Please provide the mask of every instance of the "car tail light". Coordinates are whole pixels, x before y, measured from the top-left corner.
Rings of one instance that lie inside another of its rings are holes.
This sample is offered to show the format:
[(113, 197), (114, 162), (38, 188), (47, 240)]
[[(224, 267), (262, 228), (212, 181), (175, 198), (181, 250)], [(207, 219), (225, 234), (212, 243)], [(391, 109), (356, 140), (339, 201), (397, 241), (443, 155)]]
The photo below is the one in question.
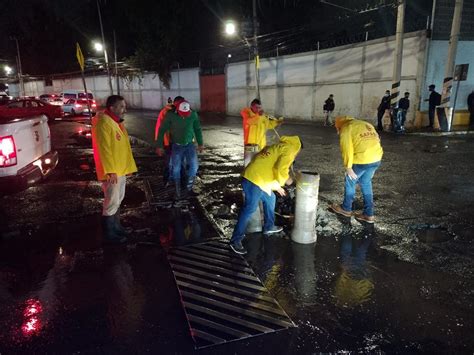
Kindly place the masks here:
[(91, 106), (92, 107), (96, 107), (97, 106), (94, 102)]
[(0, 137), (0, 167), (7, 167), (12, 166), (17, 164), (17, 156), (15, 144), (13, 136), (6, 136), (4, 137)]
[(80, 104), (75, 104), (75, 107), (78, 108), (82, 107), (82, 105)]

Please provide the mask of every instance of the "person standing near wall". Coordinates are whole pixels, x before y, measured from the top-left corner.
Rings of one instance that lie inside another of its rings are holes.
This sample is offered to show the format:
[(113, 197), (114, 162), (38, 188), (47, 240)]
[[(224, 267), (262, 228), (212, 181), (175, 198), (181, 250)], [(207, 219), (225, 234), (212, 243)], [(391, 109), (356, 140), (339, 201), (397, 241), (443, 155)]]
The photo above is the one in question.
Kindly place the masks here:
[(266, 133), (268, 129), (274, 129), (282, 123), (283, 119), (274, 119), (265, 114), (259, 99), (254, 99), (251, 103), (250, 107), (246, 107), (242, 109), (241, 114), (243, 121), (244, 141), (244, 145), (251, 144), (256, 144), (259, 146), (259, 150), (263, 149), (266, 145)]
[(179, 200), (186, 196), (182, 193), (181, 182), (181, 172), (184, 160), (188, 169), (186, 173), (187, 180), (186, 185), (186, 195), (191, 194), (198, 168), (198, 160), (194, 138), (196, 139), (199, 152), (203, 152), (203, 138), (199, 118), (196, 112), (191, 109), (188, 101), (181, 101), (177, 107), (176, 111), (170, 110), (166, 115), (164, 120), (159, 129), (157, 141), (158, 146), (156, 151), (159, 156), (164, 155), (164, 136), (166, 132), (170, 132), (172, 142), (171, 145), (170, 174), (171, 179), (175, 186), (176, 200)]
[(333, 94), (330, 94), (328, 98), (326, 100), (324, 106), (323, 104), (323, 109), (325, 116), (325, 124), (326, 126), (331, 125), (332, 127), (333, 123), (331, 117), (333, 112), (335, 108), (335, 102), (333, 98), (334, 97)]
[(374, 223), (375, 219), (374, 216), (372, 182), (373, 176), (380, 165), (383, 154), (379, 136), (372, 125), (367, 122), (361, 120), (357, 120), (349, 116), (338, 116), (335, 121), (335, 126), (340, 138), (340, 147), (344, 166), (346, 171), (345, 176), (344, 200), (342, 205), (334, 204), (329, 207), (333, 212), (349, 218), (352, 216), (352, 206), (356, 190), (356, 185), (359, 183), (364, 201), (364, 208), (362, 213), (353, 214), (358, 222)]
[(467, 102), (468, 109), (470, 113), (470, 116), (469, 127), (472, 131), (474, 128), (474, 90), (472, 90), (472, 92), (468, 95)]
[(430, 94), (429, 98), (424, 101), (429, 101), (429, 109), (428, 113), (429, 117), (429, 125), (425, 127), (428, 128), (433, 128), (434, 126), (434, 122), (435, 112), (436, 106), (440, 105), (441, 101), (441, 95), (437, 92), (435, 90), (435, 85), (433, 84), (432, 83), (429, 87)]
[[(168, 102), (166, 106), (161, 110), (157, 118), (157, 121), (155, 127), (155, 141), (157, 141), (159, 129), (167, 113), (172, 110), (175, 111), (180, 102), (184, 101), (184, 98), (181, 96), (176, 96), (173, 101), (168, 97)], [(171, 154), (170, 136), (168, 131), (164, 135), (163, 148), (164, 148), (163, 171), (163, 179), (165, 184), (167, 184), (169, 179), (169, 166)]]
[(378, 107), (377, 118), (377, 130), (379, 131), (383, 131), (383, 126), (382, 119), (386, 111), (386, 110), (390, 110), (390, 90), (386, 90), (385, 94), (384, 94)]
[(404, 132), (405, 130), (405, 124), (407, 112), (409, 108), (410, 104), (409, 95), (411, 94), (408, 92), (404, 92), (404, 97), (400, 99), (398, 104), (396, 124), (394, 128), (395, 132)]
[(104, 241), (114, 243), (122, 243), (126, 241), (126, 232), (120, 223), (120, 206), (125, 194), (126, 180), (126, 176), (131, 174), (137, 171), (130, 144), (128, 134), (123, 123), (123, 117), (126, 111), (126, 104), (124, 98), (118, 95), (112, 95), (107, 98), (105, 111), (97, 114), (94, 118), (92, 124), (92, 142), (97, 176), (99, 181), (101, 181), (104, 194), (104, 198), (102, 214), (102, 222)]
[(242, 186), (245, 196), (244, 203), (240, 211), (237, 223), (234, 229), (230, 243), (230, 247), (235, 253), (242, 254), (247, 253), (241, 243), (245, 236), (248, 221), (257, 208), (261, 200), (263, 205), (264, 217), (263, 235), (269, 235), (281, 232), (284, 228), (275, 226), (274, 220), (276, 197), (273, 191), (275, 191), (283, 197), (286, 193), (282, 186), (287, 185), (291, 185), (293, 181), (289, 176), (289, 170), (302, 146), (299, 136), (282, 136), (279, 143), (266, 147), (258, 153), (245, 169), (242, 175)]

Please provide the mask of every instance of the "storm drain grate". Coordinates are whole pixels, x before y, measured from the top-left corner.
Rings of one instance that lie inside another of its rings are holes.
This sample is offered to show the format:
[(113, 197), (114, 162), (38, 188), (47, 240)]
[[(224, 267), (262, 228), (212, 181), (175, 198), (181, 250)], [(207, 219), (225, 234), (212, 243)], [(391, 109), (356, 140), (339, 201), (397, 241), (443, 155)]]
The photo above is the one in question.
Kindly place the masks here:
[(244, 258), (234, 253), (228, 247), (228, 243), (221, 241), (211, 241), (205, 243), (171, 249), (169, 250), (168, 257), (178, 288), (194, 342), (197, 349), (233, 341), (239, 340), (296, 326), (286, 313), (259, 280)]
[(144, 181), (146, 189), (146, 194), (149, 205), (158, 207), (163, 206), (168, 206), (173, 203), (174, 195), (174, 190), (173, 186), (168, 186), (160, 179), (155, 179), (146, 178)]

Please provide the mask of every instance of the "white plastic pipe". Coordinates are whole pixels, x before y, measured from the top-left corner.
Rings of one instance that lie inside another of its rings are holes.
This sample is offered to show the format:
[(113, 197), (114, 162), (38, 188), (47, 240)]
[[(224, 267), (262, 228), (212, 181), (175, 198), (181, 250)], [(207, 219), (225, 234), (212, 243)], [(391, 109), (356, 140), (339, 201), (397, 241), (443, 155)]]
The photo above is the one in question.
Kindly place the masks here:
[[(262, 232), (262, 207), (260, 202), (257, 210), (253, 213), (247, 225), (246, 233), (255, 233)], [(259, 151), (259, 146), (256, 144), (247, 144), (244, 148), (244, 169), (250, 163), (252, 159)], [(244, 198), (245, 200), (245, 195)]]
[(291, 236), (292, 240), (297, 243), (306, 244), (315, 243), (317, 239), (316, 228), (316, 220), (318, 200), (320, 177), (316, 172), (298, 172), (296, 175), (296, 183), (297, 187), (296, 194), (295, 216), (294, 225)]

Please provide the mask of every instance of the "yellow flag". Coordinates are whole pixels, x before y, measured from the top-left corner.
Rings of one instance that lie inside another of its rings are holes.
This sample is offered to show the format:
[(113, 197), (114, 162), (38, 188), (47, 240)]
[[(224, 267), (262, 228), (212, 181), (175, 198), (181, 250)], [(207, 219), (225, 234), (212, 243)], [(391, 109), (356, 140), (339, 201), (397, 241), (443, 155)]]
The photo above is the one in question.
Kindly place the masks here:
[(256, 68), (259, 69), (260, 67), (260, 63), (259, 56), (258, 54), (255, 58)]
[(84, 61), (84, 57), (81, 49), (79, 43), (76, 43), (76, 55), (77, 59), (82, 71), (84, 71), (84, 66), (85, 62)]

